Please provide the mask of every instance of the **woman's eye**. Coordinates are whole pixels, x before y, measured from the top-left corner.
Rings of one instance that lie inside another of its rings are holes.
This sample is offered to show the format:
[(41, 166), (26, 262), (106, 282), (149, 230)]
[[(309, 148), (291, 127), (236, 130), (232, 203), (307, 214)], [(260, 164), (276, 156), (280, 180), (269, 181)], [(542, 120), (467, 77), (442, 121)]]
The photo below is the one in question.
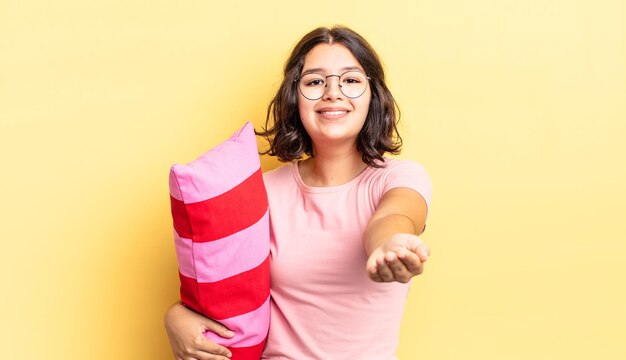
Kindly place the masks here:
[(324, 84), (324, 81), (321, 79), (313, 79), (315, 80), (311, 80), (306, 83), (307, 86), (319, 86)]
[(351, 83), (349, 84), (356, 83), (360, 83), (360, 80), (355, 78), (349, 78), (344, 81), (347, 83)]

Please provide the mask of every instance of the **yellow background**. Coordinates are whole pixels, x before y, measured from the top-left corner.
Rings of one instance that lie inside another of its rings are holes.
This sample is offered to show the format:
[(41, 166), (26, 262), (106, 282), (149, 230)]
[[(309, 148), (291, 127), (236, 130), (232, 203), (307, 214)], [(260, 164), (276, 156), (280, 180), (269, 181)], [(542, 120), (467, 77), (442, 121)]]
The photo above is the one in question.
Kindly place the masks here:
[[(426, 273), (415, 280), (402, 327), (400, 359), (626, 359), (626, 189), (626, 3), (622, 1), (493, 0), (473, 1), (250, 1), (20, 1), (0, 0), (0, 163), (2, 167), (0, 214), (2, 223), (0, 337), (2, 359), (171, 359), (162, 321), (164, 310), (177, 299), (178, 279), (171, 229), (167, 179), (170, 164), (189, 161), (231, 134), (247, 119), (259, 127), (264, 121), (267, 104), (279, 84), (282, 65), (292, 46), (305, 33), (318, 25), (346, 24), (363, 34), (379, 52), (388, 70), (389, 84), (402, 109), (403, 156), (424, 163), (434, 182), (434, 198), (425, 239), (433, 249)], [(264, 170), (278, 166), (276, 161), (263, 157)]]

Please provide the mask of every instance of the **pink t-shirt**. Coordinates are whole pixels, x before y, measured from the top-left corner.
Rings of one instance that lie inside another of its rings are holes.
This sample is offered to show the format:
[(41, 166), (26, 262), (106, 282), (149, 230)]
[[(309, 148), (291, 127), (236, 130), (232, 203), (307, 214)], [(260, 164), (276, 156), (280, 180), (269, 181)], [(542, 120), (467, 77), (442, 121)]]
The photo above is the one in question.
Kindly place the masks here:
[(271, 275), (271, 315), (269, 336), (262, 359), (387, 360), (395, 359), (400, 325), (409, 285), (398, 283), (375, 283), (368, 278), (365, 265), (367, 258), (362, 242), (363, 231), (384, 193), (392, 188), (407, 187), (418, 191), (429, 205), (431, 196), (431, 181), (425, 169), (414, 161), (386, 159), (386, 168), (369, 168), (347, 183), (332, 187), (311, 187), (304, 184), (299, 174), (297, 163), (288, 164), (263, 175), (269, 198), (271, 249), (270, 271)]

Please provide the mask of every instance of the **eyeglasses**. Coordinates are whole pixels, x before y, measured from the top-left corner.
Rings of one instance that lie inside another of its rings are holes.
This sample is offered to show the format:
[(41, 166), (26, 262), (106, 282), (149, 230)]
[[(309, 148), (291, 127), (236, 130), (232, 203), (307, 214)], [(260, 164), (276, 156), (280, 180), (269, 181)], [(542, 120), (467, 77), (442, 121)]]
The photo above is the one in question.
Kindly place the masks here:
[(306, 98), (310, 100), (317, 100), (323, 97), (327, 91), (329, 86), (328, 78), (333, 77), (338, 77), (338, 85), (342, 94), (351, 99), (357, 98), (364, 94), (367, 88), (368, 83), (371, 78), (367, 76), (360, 71), (355, 70), (351, 70), (339, 75), (331, 75), (325, 76), (315, 73), (309, 73), (302, 76), (297, 80), (300, 93)]

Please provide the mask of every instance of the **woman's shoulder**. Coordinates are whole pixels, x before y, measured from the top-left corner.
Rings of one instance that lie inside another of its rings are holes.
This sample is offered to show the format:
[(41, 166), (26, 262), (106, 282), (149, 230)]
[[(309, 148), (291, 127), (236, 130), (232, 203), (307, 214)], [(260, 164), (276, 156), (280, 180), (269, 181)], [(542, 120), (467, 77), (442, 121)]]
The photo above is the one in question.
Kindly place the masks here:
[(379, 168), (373, 168), (375, 173), (377, 173), (380, 175), (394, 173), (401, 173), (407, 171), (418, 171), (423, 172), (427, 174), (426, 170), (423, 165), (416, 161), (415, 160), (384, 157), (382, 161), (376, 162), (380, 165), (383, 165)]
[(424, 167), (418, 162), (413, 160), (389, 158), (385, 157), (382, 163), (383, 167), (373, 169), (370, 181), (378, 191), (381, 196), (390, 189), (398, 187), (407, 187), (415, 190), (423, 196), (429, 205), (432, 194), (432, 184), (430, 176)]
[(266, 185), (273, 185), (279, 183), (283, 183), (293, 178), (292, 171), (293, 165), (295, 163), (287, 163), (275, 168), (267, 171), (263, 173), (263, 179)]

